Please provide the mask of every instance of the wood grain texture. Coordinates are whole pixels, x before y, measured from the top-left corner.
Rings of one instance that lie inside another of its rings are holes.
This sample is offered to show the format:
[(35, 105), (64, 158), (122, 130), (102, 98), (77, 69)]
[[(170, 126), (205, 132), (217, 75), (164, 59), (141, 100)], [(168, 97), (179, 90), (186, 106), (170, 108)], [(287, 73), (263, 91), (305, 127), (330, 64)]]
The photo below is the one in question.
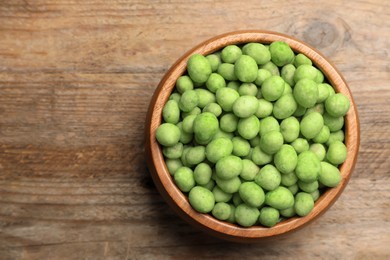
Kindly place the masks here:
[[(312, 1), (234, 1), (180, 1), (90, 0), (84, 1), (62, 0), (13, 1), (0, 2), (0, 255), (2, 259), (135, 259), (256, 258), (273, 259), (279, 257), (290, 259), (388, 259), (390, 255), (390, 210), (389, 174), (390, 170), (390, 67), (389, 63), (390, 5), (385, 1), (377, 0), (316, 2)], [(280, 240), (257, 245), (237, 245), (209, 237), (180, 220), (162, 200), (155, 188), (145, 165), (143, 131), (148, 104), (161, 77), (178, 58), (196, 44), (218, 34), (241, 29), (265, 29), (286, 33), (309, 43), (324, 53), (343, 74), (354, 96), (360, 116), (361, 142), (357, 166), (343, 194), (330, 210), (308, 227)]]

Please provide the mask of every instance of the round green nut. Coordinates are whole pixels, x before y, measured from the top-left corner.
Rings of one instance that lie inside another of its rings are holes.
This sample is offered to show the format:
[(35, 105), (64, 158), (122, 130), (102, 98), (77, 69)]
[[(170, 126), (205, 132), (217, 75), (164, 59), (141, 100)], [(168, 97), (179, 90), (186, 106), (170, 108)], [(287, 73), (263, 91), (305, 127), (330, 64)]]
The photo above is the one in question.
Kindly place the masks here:
[(203, 108), (202, 112), (209, 112), (213, 113), (216, 117), (219, 117), (222, 113), (222, 108), (218, 105), (220, 104), (214, 103), (210, 103), (208, 104)]
[(156, 133), (156, 138), (159, 143), (164, 146), (173, 146), (177, 144), (179, 142), (181, 133), (180, 129), (176, 125), (169, 123), (163, 123), (157, 128)]
[(257, 111), (256, 110), (255, 115), (259, 118), (263, 118), (267, 117), (271, 115), (273, 110), (273, 103), (262, 98), (258, 100), (259, 104)]
[(300, 80), (295, 84), (295, 86), (293, 90), (293, 94), (296, 101), (299, 105), (305, 108), (309, 108), (314, 106), (317, 102), (318, 98), (318, 90), (317, 83), (310, 79), (305, 78)]
[(317, 136), (320, 132), (324, 125), (324, 121), (322, 115), (317, 112), (313, 112), (303, 117), (300, 123), (300, 127), (302, 135), (307, 139), (311, 139)]
[(273, 165), (269, 164), (268, 164), (263, 167), (260, 170), (256, 176), (254, 181), (262, 188), (269, 191), (274, 190), (280, 185), (281, 181), (281, 175), (279, 171)]
[(173, 100), (177, 102), (178, 103), (180, 99), (181, 95), (179, 94), (180, 93), (174, 92), (169, 96), (169, 100)]
[(217, 117), (213, 114), (209, 112), (205, 112), (200, 114), (195, 118), (193, 125), (193, 128), (195, 136), (198, 140), (196, 141), (207, 142), (215, 135), (219, 128), (219, 123)]
[(321, 166), (320, 161), (316, 155), (311, 151), (304, 151), (298, 155), (298, 160), (297, 165), (295, 169), (295, 172), (299, 180), (303, 181), (304, 182), (312, 182), (317, 180), (321, 171)]
[(267, 227), (271, 227), (277, 224), (279, 220), (280, 214), (278, 210), (274, 208), (270, 207), (263, 207), (260, 211), (259, 220), (260, 224)]
[(226, 221), (227, 221), (231, 223), (236, 223), (235, 216), (235, 206), (231, 204), (229, 204), (231, 208), (231, 213), (229, 217)]
[(278, 41), (274, 41), (276, 42), (271, 43), (269, 47), (269, 50), (271, 54), (271, 59), (273, 63), (277, 66), (281, 67), (285, 65), (293, 62), (295, 56), (294, 53), (290, 47), (286, 42)]
[(304, 192), (300, 192), (295, 195), (295, 201), (294, 208), (297, 215), (302, 216), (302, 217), (307, 215), (311, 212), (314, 207), (314, 202), (313, 197), (308, 193)]
[(258, 90), (257, 86), (253, 83), (242, 83), (237, 90), (239, 92), (240, 96), (248, 95), (251, 96), (256, 96), (258, 92)]
[(218, 68), (221, 63), (221, 61), (220, 57), (216, 54), (210, 54), (206, 56), (206, 57), (209, 62), (213, 72), (217, 71)]
[(231, 154), (233, 150), (233, 144), (231, 140), (227, 138), (219, 138), (212, 140), (206, 147), (206, 156), (209, 161), (213, 163), (217, 163), (218, 160)]
[(269, 70), (261, 68), (261, 69), (258, 70), (258, 75), (255, 81), (254, 82), (256, 85), (260, 87), (265, 80), (273, 75)]
[(293, 115), (296, 110), (298, 105), (297, 104), (292, 94), (286, 94), (282, 96), (274, 103), (273, 110), (273, 114), (275, 118), (280, 119), (284, 119), (289, 117)]
[(266, 204), (276, 209), (280, 210), (284, 210), (290, 208), (294, 206), (294, 197), (290, 190), (285, 187), (281, 186), (279, 186), (274, 190), (267, 192), (265, 198), (265, 204)]
[(207, 89), (214, 93), (219, 89), (222, 88), (226, 87), (226, 84), (225, 80), (222, 76), (217, 73), (212, 73), (209, 77), (206, 82), (206, 85)]
[(194, 90), (186, 90), (181, 96), (179, 103), (179, 107), (181, 111), (185, 112), (189, 112), (195, 108), (198, 104), (199, 102), (199, 98), (196, 91)]
[(179, 123), (175, 125), (179, 128), (180, 133), (180, 137), (179, 141), (184, 144), (186, 144), (190, 143), (193, 139), (193, 135), (192, 133), (188, 133), (183, 130), (183, 122), (179, 122)]
[(237, 77), (240, 81), (248, 83), (249, 82), (253, 82), (256, 80), (258, 71), (258, 66), (255, 60), (251, 57), (247, 55), (241, 55), (237, 60), (235, 63), (234, 67), (234, 71)]
[(224, 202), (217, 202), (214, 207), (212, 211), (212, 215), (216, 218), (220, 220), (227, 220), (229, 217), (231, 213), (231, 209), (230, 205)]
[(238, 91), (239, 88), (241, 84), (245, 84), (243, 83), (238, 82), (240, 81), (230, 81), (227, 85), (226, 87), (231, 88), (237, 91)]
[(299, 137), (300, 129), (300, 124), (297, 118), (295, 117), (289, 117), (285, 119), (280, 123), (280, 131), (283, 137), (285, 142), (290, 143), (297, 139)]
[(319, 92), (317, 103), (321, 103), (325, 101), (329, 96), (330, 95), (329, 88), (329, 84), (325, 83), (321, 83), (317, 85), (318, 89), (318, 94)]
[(320, 131), (313, 139), (314, 142), (317, 143), (322, 144), (327, 142), (329, 138), (330, 134), (329, 126), (323, 125), (322, 129)]
[(257, 146), (253, 148), (252, 153), (251, 160), (257, 165), (264, 165), (269, 163), (272, 162), (273, 156), (264, 152), (260, 147), (261, 146)]
[(238, 79), (235, 73), (235, 68), (234, 64), (227, 63), (224, 63), (220, 64), (217, 70), (217, 73), (221, 75), (225, 80), (230, 81), (234, 81), (238, 80)]
[(331, 96), (326, 99), (325, 104), (325, 108), (328, 114), (334, 117), (341, 117), (345, 115), (348, 111), (350, 106), (350, 102), (348, 98), (344, 95), (342, 93), (338, 93), (336, 94)]
[(329, 113), (324, 113), (323, 118), (324, 120), (324, 124), (329, 127), (330, 132), (335, 132), (339, 130), (341, 130), (344, 125), (344, 117), (334, 117), (328, 114)]
[(238, 157), (243, 157), (248, 155), (250, 151), (250, 142), (245, 139), (239, 136), (236, 136), (232, 138), (233, 148), (233, 152), (232, 150), (233, 155), (240, 156)]
[(248, 205), (252, 207), (259, 207), (263, 204), (265, 199), (265, 195), (263, 189), (258, 185), (254, 182), (245, 182), (240, 185), (239, 190), (239, 194), (242, 200)]
[(165, 158), (165, 161), (168, 171), (171, 175), (175, 175), (174, 174), (176, 171), (178, 169), (183, 166), (183, 165), (180, 159), (171, 159), (167, 158), (166, 160)]
[(269, 117), (263, 118), (260, 122), (260, 129), (259, 134), (260, 132), (260, 136), (262, 136), (269, 132), (274, 131), (280, 131), (280, 129), (279, 122), (274, 117), (270, 116)]
[(315, 153), (319, 160), (322, 161), (325, 159), (326, 154), (326, 150), (323, 144), (318, 143), (314, 143), (310, 145), (309, 150)]
[(203, 55), (199, 54), (194, 54), (189, 58), (187, 66), (187, 70), (189, 75), (192, 80), (193, 81), (197, 83), (205, 83), (209, 77), (212, 72), (212, 70), (211, 66), (209, 62)]
[(316, 78), (318, 74), (318, 71), (314, 66), (306, 64), (303, 64), (298, 67), (297, 68), (294, 75), (294, 81), (297, 82), (302, 79), (309, 79), (314, 81)]
[(271, 155), (276, 153), (282, 147), (284, 140), (282, 134), (278, 131), (272, 131), (268, 132), (262, 136), (261, 137), (259, 146), (266, 153)]
[(177, 159), (181, 157), (183, 150), (183, 144), (179, 142), (179, 143), (176, 144), (172, 146), (167, 147), (163, 147), (163, 150), (162, 150), (165, 157), (166, 158), (173, 159)]
[(341, 175), (339, 169), (333, 165), (329, 163), (325, 162), (321, 162), (321, 164), (322, 170), (319, 176), (319, 182), (324, 185), (328, 187), (335, 187), (340, 183), (341, 179)]
[(220, 189), (227, 193), (231, 193), (232, 194), (238, 191), (241, 184), (241, 181), (239, 177), (235, 177), (231, 179), (226, 180), (222, 179), (217, 176), (216, 178), (216, 182)]
[(191, 79), (188, 75), (183, 75), (178, 78), (176, 82), (176, 87), (177, 91), (181, 94), (185, 92), (187, 90), (192, 90), (194, 87), (194, 85)]
[(186, 160), (187, 164), (192, 165), (196, 165), (202, 162), (206, 159), (205, 148), (206, 147), (199, 145), (201, 146), (196, 146), (190, 147), (187, 153), (186, 154)]
[(194, 90), (197, 94), (199, 99), (198, 106), (198, 107), (202, 109), (207, 105), (211, 103), (214, 103), (216, 100), (215, 94), (206, 89), (200, 88), (198, 88)]
[(214, 196), (216, 202), (229, 202), (233, 195), (231, 193), (227, 193), (222, 190), (219, 186), (215, 186), (212, 190), (212, 192)]
[(276, 167), (281, 173), (285, 174), (293, 172), (297, 164), (298, 157), (296, 152), (294, 148), (290, 145), (286, 144), (284, 144), (280, 149), (274, 156), (274, 163)]
[(309, 149), (309, 144), (307, 140), (303, 138), (296, 138), (291, 144), (298, 154), (303, 153), (301, 152), (308, 151)]
[(236, 207), (235, 214), (235, 219), (238, 224), (244, 227), (249, 227), (255, 225), (258, 220), (260, 212), (257, 208), (251, 207), (245, 204), (241, 204)]
[(282, 217), (288, 218), (292, 217), (296, 214), (295, 211), (294, 207), (289, 208), (284, 210), (281, 210), (279, 211), (281, 216), (284, 216)]
[(187, 133), (192, 134), (193, 132), (193, 125), (194, 121), (197, 116), (198, 115), (189, 115), (185, 117), (182, 122), (182, 130)]
[(190, 168), (183, 166), (176, 170), (176, 171), (174, 174), (174, 180), (179, 189), (184, 192), (188, 192), (195, 186), (195, 182), (193, 174), (193, 172)]
[(240, 118), (237, 126), (237, 130), (241, 137), (243, 137), (245, 139), (249, 140), (257, 136), (259, 132), (260, 122), (258, 118), (254, 115), (251, 116), (247, 118)]
[(232, 113), (226, 113), (228, 114), (224, 114), (220, 119), (220, 129), (226, 132), (231, 133), (237, 130), (237, 127), (239, 119), (237, 116)]
[(345, 138), (345, 135), (343, 130), (337, 130), (339, 131), (331, 132), (328, 140), (326, 143), (327, 146), (329, 147), (331, 143), (336, 142), (334, 141), (338, 141), (343, 142)]
[(199, 186), (195, 186), (195, 187), (191, 189), (188, 196), (190, 204), (195, 210), (201, 213), (207, 213), (212, 211), (214, 207), (215, 203), (215, 200), (212, 192), (206, 188)]
[(282, 77), (278, 76), (271, 76), (264, 81), (261, 88), (261, 92), (264, 99), (271, 102), (276, 100), (280, 98), (282, 95), (284, 91), (285, 86), (285, 82)]
[(299, 188), (303, 191), (309, 193), (313, 192), (319, 188), (319, 184), (318, 181), (309, 182), (305, 182), (299, 181), (297, 183)]
[(222, 89), (218, 89), (216, 93), (216, 100), (217, 102), (222, 108), (225, 112), (229, 112), (233, 110), (233, 105), (235, 102), (239, 97), (239, 93), (235, 90), (231, 88), (220, 88)]
[(259, 65), (259, 69), (261, 69), (268, 70), (271, 74), (272, 75), (276, 76), (280, 76), (280, 74), (278, 66), (277, 66), (271, 61), (268, 62), (260, 66)]
[(253, 58), (259, 66), (260, 65), (265, 64), (271, 60), (271, 54), (268, 49), (267, 47), (260, 43), (248, 43), (244, 45), (242, 49), (243, 54), (247, 55)]
[(289, 172), (291, 173), (283, 174), (281, 176), (281, 183), (282, 185), (287, 187), (293, 185), (297, 183), (298, 179), (296, 176), (295, 172)]
[(326, 159), (331, 163), (334, 165), (338, 165), (342, 163), (346, 160), (347, 156), (347, 148), (343, 142), (339, 141), (335, 141), (330, 144), (326, 155)]
[(241, 172), (243, 167), (242, 160), (239, 156), (230, 155), (224, 157), (217, 161), (215, 167), (218, 178), (225, 180), (231, 179), (238, 176)]
[(247, 118), (253, 115), (254, 115), (258, 108), (259, 104), (258, 99), (254, 96), (244, 95), (246, 96), (240, 96), (234, 103), (232, 108), (235, 115), (240, 118)]
[(164, 106), (162, 113), (164, 121), (168, 123), (176, 124), (179, 122), (180, 118), (180, 110), (178, 104), (175, 100), (168, 100), (166, 104)]
[(242, 161), (243, 165), (243, 168), (240, 174), (240, 176), (243, 180), (247, 181), (251, 181), (254, 180), (260, 169), (254, 162), (248, 159), (243, 159)]
[(304, 64), (311, 65), (312, 65), (312, 63), (311, 59), (306, 56), (303, 54), (300, 53), (296, 55), (293, 63), (296, 66), (294, 67), (299, 67), (299, 66)]
[(242, 51), (238, 46), (234, 45), (228, 45), (222, 49), (221, 55), (221, 59), (226, 63), (232, 63), (232, 64), (236, 62), (238, 58), (242, 55)]
[(197, 184), (201, 185), (205, 185), (211, 180), (212, 170), (210, 166), (206, 163), (200, 163), (195, 167), (194, 172), (194, 179)]
[(287, 83), (291, 86), (295, 85), (294, 76), (296, 69), (296, 67), (292, 64), (285, 64), (287, 65), (283, 66), (280, 73), (281, 73), (281, 76), (284, 80)]

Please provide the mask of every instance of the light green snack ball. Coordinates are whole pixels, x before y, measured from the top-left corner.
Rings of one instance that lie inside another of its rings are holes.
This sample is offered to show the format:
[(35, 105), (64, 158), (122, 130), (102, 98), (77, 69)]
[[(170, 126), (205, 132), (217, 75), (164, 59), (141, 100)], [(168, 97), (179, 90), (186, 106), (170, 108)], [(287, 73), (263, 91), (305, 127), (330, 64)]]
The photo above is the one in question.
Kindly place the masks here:
[(306, 112), (307, 109), (298, 104), (297, 108), (293, 115), (293, 116), (298, 117), (299, 117), (303, 116)]
[(238, 79), (235, 73), (235, 68), (234, 64), (226, 63), (221, 63), (218, 68), (217, 71), (217, 73), (221, 75), (225, 80), (230, 81), (234, 81), (238, 80)]
[(156, 133), (156, 138), (159, 143), (164, 146), (172, 146), (178, 143), (180, 139), (181, 130), (175, 125), (170, 123), (163, 123), (157, 128)]
[(317, 70), (314, 66), (305, 64), (301, 64), (303, 65), (298, 66), (295, 72), (294, 77), (294, 81), (297, 83), (299, 80), (304, 79), (309, 79), (314, 81), (316, 79), (318, 71)]
[(285, 144), (280, 148), (280, 149), (274, 156), (274, 163), (276, 167), (281, 173), (285, 174), (293, 172), (297, 164), (297, 160), (298, 158), (297, 154), (295, 150), (291, 145)]
[(253, 82), (256, 80), (258, 71), (258, 66), (255, 60), (251, 57), (247, 55), (241, 55), (237, 60), (235, 63), (234, 67), (234, 71), (238, 79), (243, 82)]
[(259, 66), (260, 65), (265, 64), (271, 60), (271, 54), (269, 50), (263, 44), (257, 43), (248, 43), (244, 45), (242, 49), (243, 54), (247, 55), (253, 58)]
[(175, 85), (177, 90), (181, 95), (183, 93), (187, 90), (192, 90), (194, 87), (194, 85), (191, 79), (188, 75), (183, 75), (178, 78)]
[(232, 154), (233, 148), (233, 144), (231, 140), (227, 138), (219, 138), (212, 140), (206, 147), (206, 157), (209, 161), (213, 163), (217, 163), (220, 159), (227, 156)]
[(313, 143), (312, 145), (311, 143), (309, 150), (316, 154), (316, 155), (320, 161), (323, 161), (326, 155), (326, 150), (324, 145), (319, 143)]
[(345, 137), (345, 135), (343, 131), (341, 130), (339, 130), (335, 132), (331, 132), (328, 140), (326, 143), (327, 146), (329, 147), (331, 143), (336, 142), (334, 141), (338, 141), (343, 142)]
[(220, 186), (215, 186), (212, 190), (212, 192), (214, 196), (216, 202), (226, 202), (230, 201), (233, 195), (231, 193), (227, 193), (222, 190), (218, 187)]
[(176, 170), (176, 171), (174, 174), (174, 180), (179, 189), (184, 192), (188, 192), (195, 186), (195, 182), (193, 174), (193, 172), (190, 168), (183, 166)]
[(216, 100), (215, 94), (206, 89), (200, 88), (198, 88), (194, 90), (197, 93), (198, 97), (198, 107), (202, 109), (208, 104), (215, 102)]
[(240, 191), (238, 191), (242, 200), (248, 205), (252, 207), (259, 207), (264, 203), (265, 195), (263, 189), (258, 185), (254, 182), (245, 182), (240, 185), (239, 190)]
[(265, 203), (270, 206), (274, 208), (279, 210), (283, 210), (294, 206), (294, 197), (290, 190), (285, 187), (281, 186), (280, 186), (275, 189), (266, 193), (265, 199)]
[(283, 137), (285, 142), (290, 143), (297, 139), (299, 135), (300, 131), (300, 124), (297, 118), (295, 117), (289, 117), (285, 119), (280, 123), (280, 131)]
[(350, 102), (348, 98), (346, 96), (341, 93), (337, 93), (327, 98), (325, 102), (325, 108), (328, 114), (334, 117), (341, 117), (345, 115), (348, 111), (350, 106)]
[(306, 111), (304, 115), (307, 115), (313, 112), (317, 112), (321, 114), (322, 115), (323, 115), (325, 111), (324, 104), (322, 103), (318, 104), (317, 104), (310, 108), (306, 109)]
[(258, 135), (259, 131), (260, 123), (259, 119), (254, 115), (251, 116), (247, 118), (240, 118), (237, 126), (237, 130), (241, 137), (243, 137), (245, 139), (249, 140), (253, 138)]
[(274, 101), (280, 98), (284, 92), (285, 84), (284, 80), (279, 76), (271, 76), (264, 81), (261, 87), (261, 91), (263, 98), (267, 100), (268, 101)]
[(234, 206), (236, 206), (236, 207), (241, 204), (243, 203), (243, 201), (240, 196), (239, 193), (240, 192), (237, 192), (233, 194), (232, 199)]
[(208, 164), (204, 163), (200, 163), (195, 167), (194, 172), (194, 179), (197, 184), (201, 185), (205, 185), (211, 180), (212, 170), (211, 168)]
[(292, 185), (287, 187), (290, 192), (294, 195), (299, 191), (299, 188), (297, 183), (296, 183)]
[(193, 135), (192, 133), (188, 133), (184, 131), (182, 127), (183, 123), (184, 122), (180, 122), (177, 124), (176, 125), (179, 129), (180, 133), (180, 137), (179, 141), (184, 144), (186, 144), (190, 143), (193, 139)]
[(219, 129), (215, 135), (213, 136), (212, 140), (214, 140), (220, 138), (226, 138), (231, 139), (235, 136), (234, 135), (233, 133), (229, 133), (224, 131), (220, 129)]
[(191, 146), (186, 155), (186, 160), (187, 164), (192, 165), (196, 165), (202, 162), (206, 159), (205, 148), (205, 146), (193, 146), (192, 148)]
[(232, 140), (233, 146), (233, 150), (232, 154), (241, 157), (243, 157), (249, 154), (250, 148), (250, 142), (245, 139), (239, 136), (235, 136)]
[(229, 217), (226, 221), (227, 221), (231, 223), (236, 223), (235, 216), (235, 206), (231, 204), (229, 204), (231, 208), (231, 213)]
[(259, 215), (260, 214), (258, 209), (253, 207), (251, 207), (245, 204), (241, 204), (236, 207), (235, 214), (235, 219), (238, 224), (244, 227), (249, 227), (254, 225), (258, 221)]
[(186, 112), (182, 112), (181, 114), (183, 119), (191, 115), (199, 115), (201, 113), (201, 109), (198, 107), (196, 107), (191, 110), (192, 111)]
[(341, 129), (344, 125), (344, 118), (342, 117), (334, 117), (328, 114), (329, 113), (324, 113), (323, 118), (324, 120), (324, 124), (329, 127), (330, 132), (335, 132)]
[(310, 193), (309, 193), (312, 197), (314, 202), (317, 201), (320, 196), (320, 192), (318, 189), (314, 191)]
[(260, 169), (254, 162), (248, 159), (244, 159), (242, 160), (243, 166), (243, 168), (240, 174), (240, 176), (243, 180), (247, 181), (251, 181), (255, 179), (255, 177), (259, 171)]
[(318, 181), (308, 182), (303, 182), (299, 180), (297, 183), (299, 188), (303, 191), (309, 193), (313, 192), (319, 188), (319, 184)]
[(232, 111), (233, 107), (233, 105), (238, 98), (240, 97), (239, 93), (235, 90), (230, 88), (220, 88), (222, 89), (218, 89), (216, 93), (216, 100), (217, 102), (222, 108), (225, 112), (229, 112)]
[(317, 83), (310, 79), (305, 78), (300, 80), (295, 84), (295, 86), (293, 90), (293, 94), (296, 101), (299, 105), (305, 108), (309, 108), (314, 106), (317, 102), (318, 98), (318, 90)]
[(264, 64), (259, 66), (259, 70), (260, 69), (268, 70), (271, 74), (271, 75), (276, 76), (280, 76), (280, 72), (278, 66), (277, 66), (271, 61), (268, 62)]
[(263, 207), (260, 211), (259, 221), (262, 225), (267, 227), (271, 227), (277, 224), (279, 220), (280, 214), (278, 210), (274, 208), (270, 207)]
[(312, 63), (311, 59), (306, 56), (303, 54), (300, 53), (296, 55), (293, 63), (295, 67), (299, 67), (299, 66), (304, 64), (307, 65), (312, 65)]
[(260, 147), (261, 146), (255, 146), (252, 151), (252, 155), (251, 160), (257, 165), (264, 165), (270, 163), (273, 159), (273, 155), (268, 154), (263, 151)]
[(240, 118), (247, 118), (251, 116), (257, 111), (259, 104), (258, 99), (254, 96), (244, 95), (246, 96), (240, 96), (234, 103), (232, 108), (235, 115)]
[(212, 73), (209, 77), (206, 82), (206, 86), (208, 90), (209, 90), (213, 93), (215, 93), (218, 89), (226, 87), (226, 83), (224, 78), (220, 75), (217, 73)]
[(311, 151), (304, 151), (298, 155), (298, 161), (297, 165), (295, 169), (295, 172), (299, 180), (303, 181), (304, 182), (312, 182), (317, 180), (321, 171), (321, 166), (320, 161), (316, 155)]
[(218, 68), (221, 63), (221, 60), (219, 56), (215, 54), (210, 54), (206, 56), (206, 57), (210, 64), (212, 71), (213, 72), (217, 71)]
[(324, 121), (322, 115), (317, 112), (313, 112), (304, 116), (302, 119), (300, 123), (300, 127), (301, 133), (305, 138), (310, 139), (311, 139), (317, 136), (320, 132), (324, 125)]
[(258, 74), (256, 80), (254, 82), (256, 85), (260, 87), (265, 80), (273, 75), (269, 70), (265, 69), (262, 69), (262, 68), (258, 70)]
[(253, 147), (251, 147), (249, 152), (248, 155), (247, 155), (243, 157), (242, 158), (242, 159), (246, 159), (251, 160), (252, 158)]
[(339, 141), (334, 141), (329, 145), (326, 156), (327, 161), (328, 161), (334, 165), (338, 165), (343, 163), (346, 160), (347, 156), (347, 148), (343, 142)]
[(327, 85), (329, 92), (329, 96), (334, 95), (335, 94), (335, 90), (331, 85), (327, 84)]
[(294, 207), (289, 208), (284, 210), (281, 210), (279, 211), (280, 215), (286, 218), (288, 218), (292, 217), (296, 214), (295, 211)]
[(298, 154), (303, 153), (301, 152), (308, 151), (309, 149), (309, 144), (307, 140), (303, 138), (296, 138), (291, 144)]
[(258, 90), (257, 86), (253, 83), (242, 83), (237, 90), (241, 97), (242, 96), (256, 96), (258, 91)]
[(206, 213), (211, 212), (214, 207), (215, 203), (215, 200), (212, 192), (209, 190), (203, 187), (199, 186), (194, 186), (196, 187), (192, 188), (188, 195), (189, 201), (192, 207), (197, 211), (201, 213)]
[(289, 117), (293, 115), (297, 108), (297, 104), (292, 94), (286, 94), (282, 96), (274, 103), (273, 110), (273, 114), (276, 119), (284, 119)]
[(317, 72), (317, 75), (315, 79), (314, 80), (315, 82), (320, 84), (323, 83), (324, 79), (325, 79), (324, 74), (320, 70), (316, 68)]
[(204, 185), (198, 185), (201, 186), (211, 191), (213, 190), (213, 189), (216, 185), (215, 181), (212, 179), (206, 184)]
[(197, 116), (198, 115), (189, 115), (183, 119), (182, 124), (182, 130), (187, 133), (192, 134), (193, 132), (193, 125), (194, 121)]
[(296, 176), (295, 172), (289, 172), (291, 173), (283, 174), (281, 176), (281, 183), (282, 185), (287, 187), (293, 185), (297, 183), (298, 179)]
[(249, 140), (251, 147), (255, 147), (259, 145), (260, 141), (260, 137), (261, 136), (257, 135), (255, 137)]
[(180, 158), (183, 165), (183, 166), (190, 167), (193, 165), (188, 164), (186, 160), (186, 155), (191, 147), (192, 146), (184, 146), (183, 151), (181, 158)]
[(226, 113), (228, 114), (224, 114), (220, 119), (220, 129), (226, 132), (231, 133), (237, 130), (237, 126), (238, 124), (239, 118), (232, 113)]
[(218, 131), (219, 127), (219, 123), (217, 117), (213, 114), (209, 112), (205, 112), (200, 114), (195, 118), (193, 125), (193, 128), (196, 140), (199, 142), (199, 141), (204, 142), (208, 142), (215, 134)]
[(183, 165), (180, 159), (171, 159), (167, 158), (166, 160), (165, 158), (165, 161), (168, 171), (171, 175), (175, 175), (174, 174), (176, 171), (178, 169), (183, 166)]
[(255, 113), (256, 117), (260, 118), (264, 118), (269, 116), (272, 114), (273, 108), (273, 103), (262, 98), (260, 99), (258, 99), (258, 103), (259, 103), (257, 111)]
[(274, 190), (280, 185), (281, 181), (281, 175), (277, 168), (270, 164), (268, 164), (263, 167), (262, 167), (258, 173), (255, 177), (255, 181), (258, 185), (264, 189), (269, 191)]
[(290, 47), (286, 42), (278, 41), (277, 41), (270, 43), (269, 50), (271, 54), (271, 59), (274, 64), (280, 67), (293, 62), (295, 56), (294, 53)]
[(322, 171), (321, 172), (319, 176), (319, 182), (324, 185), (328, 187), (335, 187), (340, 183), (341, 179), (341, 175), (339, 169), (333, 165), (327, 162), (321, 162)]
[(179, 142), (178, 143), (172, 146), (167, 147), (163, 147), (163, 149), (162, 151), (165, 157), (171, 159), (177, 159), (181, 157), (183, 150), (183, 144)]
[(279, 122), (274, 117), (270, 116), (269, 117), (263, 118), (260, 122), (260, 129), (259, 134), (260, 132), (260, 136), (262, 136), (269, 132), (274, 131), (280, 131), (280, 129)]
[(285, 86), (284, 90), (282, 94), (282, 96), (288, 94), (292, 94), (292, 87), (286, 82), (285, 81)]
[(186, 90), (181, 96), (179, 103), (179, 108), (184, 112), (188, 112), (195, 108), (198, 104), (199, 100), (199, 98), (196, 91), (192, 90)]
[(180, 118), (180, 110), (178, 104), (175, 100), (168, 100), (164, 107), (162, 111), (163, 118), (165, 122), (169, 123), (176, 124), (179, 122)]
[(238, 91), (238, 90), (241, 85), (242, 84), (238, 81), (230, 81), (229, 84), (228, 82), (226, 87), (229, 88), (231, 88), (237, 91)]
[(212, 72), (211, 66), (208, 60), (203, 55), (199, 54), (194, 54), (189, 58), (187, 66), (187, 70), (189, 75), (192, 80), (193, 81), (199, 83), (205, 83)]
[(325, 83), (321, 83), (317, 85), (318, 89), (318, 96), (317, 103), (322, 103), (328, 98), (330, 94), (329, 89), (329, 84)]
[(313, 139), (314, 142), (317, 143), (326, 143), (328, 140), (330, 135), (330, 131), (328, 127), (329, 126), (324, 125), (320, 131)]
[(275, 154), (282, 146), (284, 142), (284, 140), (282, 134), (278, 131), (271, 131), (269, 132), (268, 132), (262, 136), (261, 137), (259, 147), (265, 152), (269, 154)]
[(280, 73), (283, 80), (291, 86), (295, 85), (294, 76), (296, 69), (296, 67), (292, 64), (288, 64), (284, 66), (283, 66)]
[(228, 45), (222, 49), (221, 55), (221, 59), (226, 63), (232, 63), (232, 64), (236, 62), (238, 58), (242, 55), (242, 51), (238, 46), (234, 45)]
[(231, 179), (225, 180), (216, 177), (216, 182), (217, 184), (224, 192), (234, 194), (232, 193), (238, 192), (239, 188), (241, 184), (241, 181), (239, 177), (235, 177)]
[(219, 117), (222, 113), (222, 109), (219, 104), (215, 103), (211, 103), (207, 104), (203, 109), (202, 112), (208, 112), (212, 113), (217, 117)]
[(220, 220), (227, 220), (229, 217), (231, 213), (231, 209), (230, 205), (224, 202), (217, 202), (214, 207), (212, 211), (212, 215), (216, 218)]
[(221, 179), (226, 180), (231, 179), (238, 176), (241, 172), (243, 167), (242, 160), (240, 157), (232, 155), (228, 155), (218, 160), (215, 166), (217, 176)]
[(169, 96), (169, 100), (173, 100), (177, 102), (178, 103), (180, 99), (181, 95), (179, 94), (180, 93), (174, 92)]
[(295, 195), (295, 202), (294, 207), (296, 214), (302, 217), (308, 215), (312, 210), (314, 206), (314, 202), (313, 197), (308, 193), (304, 192), (300, 192)]

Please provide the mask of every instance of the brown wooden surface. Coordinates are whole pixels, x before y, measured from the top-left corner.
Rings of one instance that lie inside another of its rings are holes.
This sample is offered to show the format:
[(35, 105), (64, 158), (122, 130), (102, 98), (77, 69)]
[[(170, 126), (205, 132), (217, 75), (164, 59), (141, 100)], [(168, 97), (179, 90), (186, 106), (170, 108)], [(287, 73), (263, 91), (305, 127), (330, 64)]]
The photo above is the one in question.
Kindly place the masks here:
[[(345, 1), (246, 1), (162, 1), (90, 0), (84, 1), (62, 0), (11, 0), (0, 2), (0, 259), (129, 259), (260, 258), (385, 259), (390, 258), (390, 192), (389, 188), (390, 158), (390, 4), (383, 0)], [(264, 29), (278, 31), (302, 39), (322, 51), (344, 75), (357, 103), (361, 126), (361, 143), (357, 166), (345, 191), (329, 211), (310, 225), (288, 237), (258, 245), (243, 245), (224, 242), (194, 229), (174, 214), (156, 191), (145, 165), (143, 131), (148, 104), (161, 77), (178, 58), (196, 44), (218, 34), (241, 29)]]

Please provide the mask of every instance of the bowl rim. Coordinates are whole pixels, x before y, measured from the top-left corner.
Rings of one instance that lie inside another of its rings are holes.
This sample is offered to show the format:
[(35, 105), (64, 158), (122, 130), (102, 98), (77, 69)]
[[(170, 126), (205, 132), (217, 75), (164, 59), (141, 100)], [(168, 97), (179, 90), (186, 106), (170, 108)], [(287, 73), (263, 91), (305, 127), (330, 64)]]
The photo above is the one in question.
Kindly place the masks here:
[[(360, 142), (360, 127), (356, 105), (351, 92), (344, 78), (332, 63), (326, 59), (324, 55), (310, 45), (291, 36), (273, 31), (263, 30), (241, 30), (218, 35), (200, 43), (181, 56), (164, 75), (154, 93), (150, 103), (146, 118), (145, 133), (146, 144), (145, 149), (147, 164), (153, 180), (159, 192), (165, 200), (178, 215), (192, 225), (214, 236), (227, 240), (238, 242), (255, 242), (263, 239), (286, 234), (299, 229), (305, 226), (324, 213), (339, 197), (349, 181), (356, 163)], [(218, 220), (209, 214), (198, 213), (190, 205), (187, 197), (175, 184), (165, 165), (161, 148), (155, 138), (155, 132), (162, 120), (162, 109), (175, 85), (176, 79), (186, 71), (187, 61), (192, 54), (198, 53), (204, 55), (210, 54), (220, 49), (224, 46), (232, 44), (242, 44), (252, 42), (267, 44), (276, 41), (283, 41), (289, 44), (295, 53), (302, 53), (311, 59), (316, 67), (321, 70), (328, 81), (338, 92), (342, 93), (348, 97), (351, 105), (345, 119), (344, 129), (345, 133), (345, 143), (347, 147), (348, 155), (346, 161), (339, 167), (342, 179), (339, 185), (333, 188), (328, 188), (315, 203), (313, 210), (306, 217), (293, 217), (282, 221), (270, 228), (260, 226), (244, 227)]]

